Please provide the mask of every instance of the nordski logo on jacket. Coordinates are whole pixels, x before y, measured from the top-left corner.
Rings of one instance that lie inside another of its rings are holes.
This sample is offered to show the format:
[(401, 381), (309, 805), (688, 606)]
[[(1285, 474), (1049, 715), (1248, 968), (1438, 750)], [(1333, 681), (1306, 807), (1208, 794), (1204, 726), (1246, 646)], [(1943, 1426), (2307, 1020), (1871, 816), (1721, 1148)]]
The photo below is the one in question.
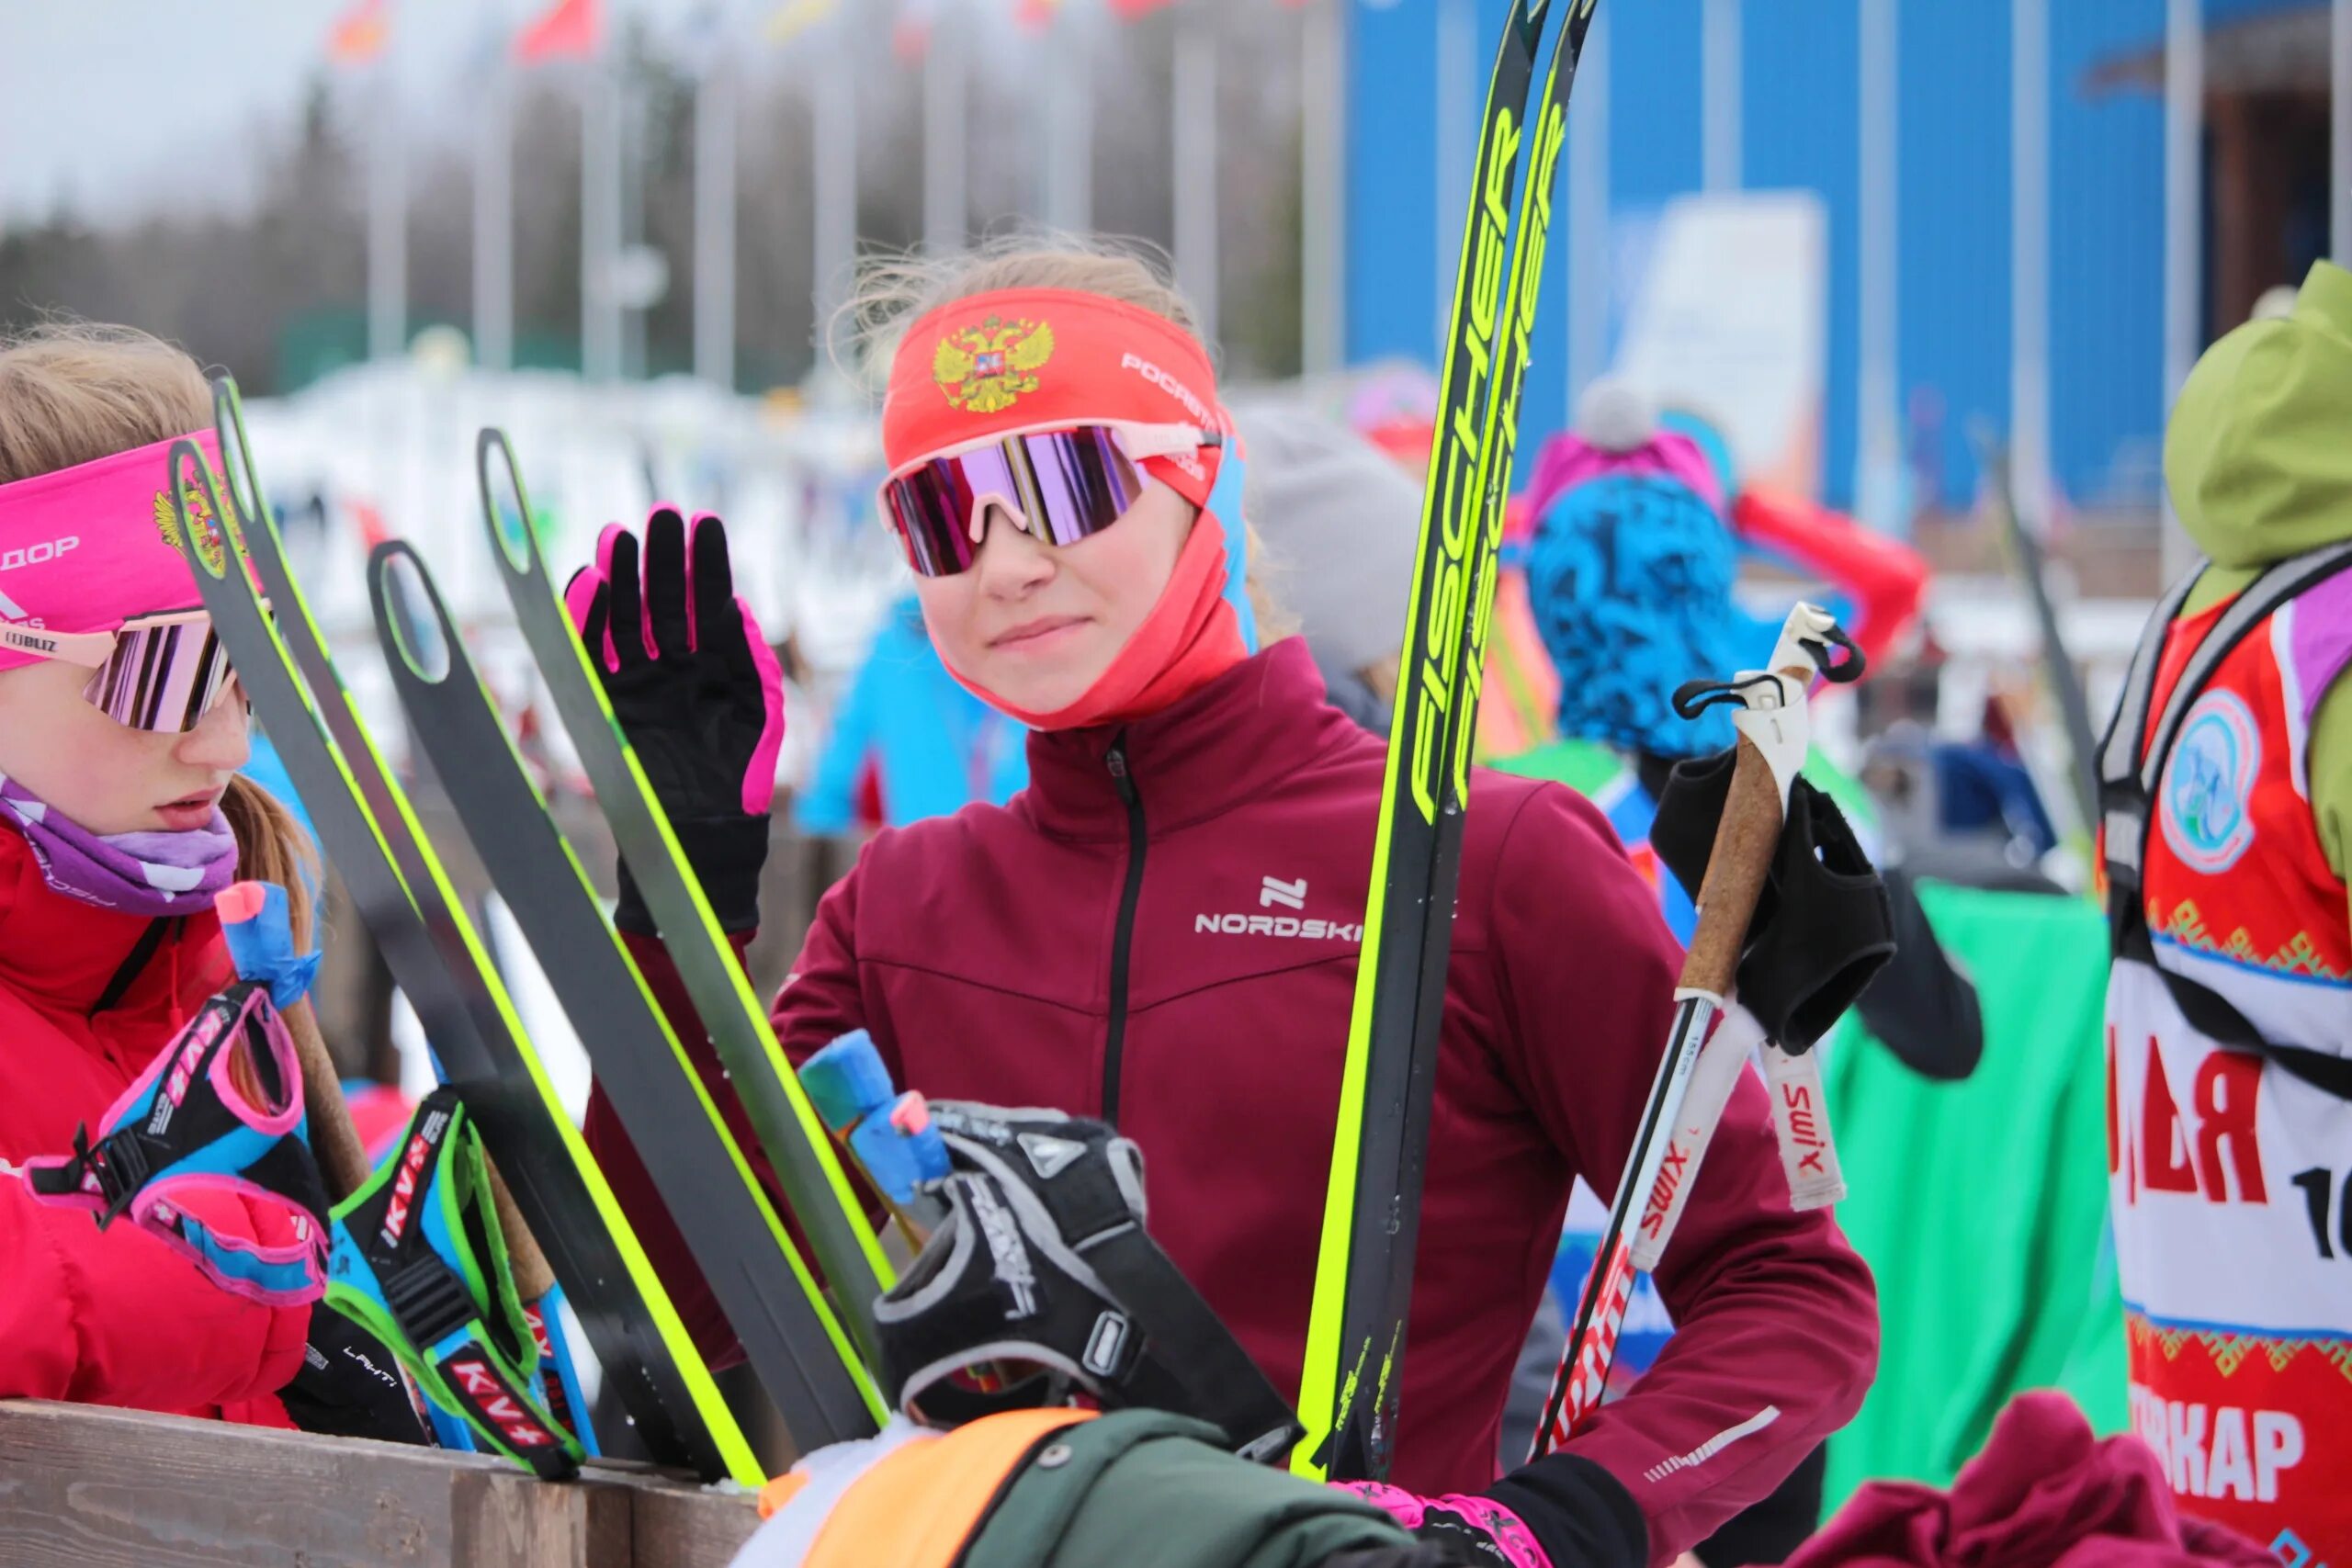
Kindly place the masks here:
[(1253, 935), (1320, 942), (1327, 941), (1360, 944), (1363, 936), (1361, 923), (1304, 916), (1308, 883), (1305, 877), (1289, 880), (1268, 874), (1261, 879), (1258, 899), (1260, 909), (1295, 909), (1301, 914), (1226, 913), (1204, 912), (1194, 915), (1194, 934)]
[(1257, 935), (1361, 943), (1363, 930), (1361, 923), (1285, 916), (1200, 913), (1195, 916), (1195, 933)]

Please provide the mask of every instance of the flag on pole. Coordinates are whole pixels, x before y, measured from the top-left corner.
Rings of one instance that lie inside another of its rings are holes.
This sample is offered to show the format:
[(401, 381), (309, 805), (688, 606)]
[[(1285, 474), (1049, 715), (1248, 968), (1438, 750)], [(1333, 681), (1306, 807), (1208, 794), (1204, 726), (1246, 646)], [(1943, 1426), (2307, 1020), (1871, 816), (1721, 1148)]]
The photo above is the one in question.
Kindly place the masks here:
[(1059, 0), (1016, 0), (1014, 17), (1017, 25), (1029, 31), (1039, 32), (1050, 28), (1059, 9)]
[(892, 45), (894, 52), (902, 62), (912, 63), (922, 59), (926, 51), (933, 26), (935, 0), (902, 0), (892, 28)]
[(1133, 21), (1143, 17), (1156, 11), (1167, 8), (1175, 0), (1109, 0), (1109, 8), (1115, 17), (1124, 21)]
[(339, 65), (356, 65), (370, 62), (381, 55), (388, 44), (390, 28), (389, 0), (358, 0), (334, 22), (327, 41), (327, 52), (331, 62)]
[(769, 42), (779, 45), (790, 42), (835, 13), (839, 7), (839, 0), (785, 0), (771, 14), (764, 27), (764, 35)]
[(525, 64), (564, 59), (592, 59), (598, 51), (602, 39), (602, 18), (599, 0), (558, 0), (518, 35), (514, 46), (515, 59)]

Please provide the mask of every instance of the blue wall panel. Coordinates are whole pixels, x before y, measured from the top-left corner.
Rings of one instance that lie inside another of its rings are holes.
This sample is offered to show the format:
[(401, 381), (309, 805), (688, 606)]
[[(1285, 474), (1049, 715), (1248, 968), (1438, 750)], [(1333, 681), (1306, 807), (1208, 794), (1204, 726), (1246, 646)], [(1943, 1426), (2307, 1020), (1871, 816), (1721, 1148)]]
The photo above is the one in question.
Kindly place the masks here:
[[(2152, 94), (2088, 95), (2085, 76), (2098, 62), (2161, 44), (2165, 0), (2051, 0), (2052, 439), (2056, 477), (2078, 502), (2154, 500), (2162, 411), (2162, 112)], [(1965, 502), (1974, 483), (1966, 434), (1973, 417), (2009, 426), (2009, 8), (1992, 0), (1905, 0), (1900, 19), (1900, 388), (1907, 421), (1915, 406), (1941, 406), (1926, 457), (1946, 502)], [(1459, 210), (1439, 197), (1436, 71), (1439, 0), (1351, 6), (1348, 354), (1355, 363), (1399, 354), (1433, 365), (1441, 314), (1459, 243)], [(1823, 437), (1825, 493), (1849, 503), (1854, 471), (1858, 283), (1859, 45), (1856, 0), (1745, 0), (1744, 170), (1750, 188), (1811, 188), (1828, 212), (1827, 382)], [(1666, 198), (1698, 186), (1701, 155), (1700, 0), (1606, 0), (1611, 58), (1611, 173), (1616, 236), (1636, 235)], [(1564, 170), (1525, 402), (1524, 452), (1565, 420), (1571, 234)], [(1480, 35), (1456, 97), (1466, 121), (1454, 141), (1465, 158), (1507, 0), (1476, 0)], [(2206, 0), (2215, 23), (2310, 0)], [(1616, 307), (1635, 279), (1620, 265)]]
[(1388, 9), (1352, 6), (1349, 14), (1349, 54), (1346, 355), (1351, 364), (1404, 355), (1429, 364), (1434, 357), (1433, 300), (1438, 288), (1432, 220), (1436, 204), (1435, 0), (1410, 0)]
[(2012, 158), (2009, 6), (1913, 4), (1904, 6), (1899, 21), (1899, 381), (1906, 445), (1923, 485), (1914, 502), (1965, 505), (1973, 495), (1975, 466), (1969, 440), (1970, 423), (1982, 419), (2005, 433), (2010, 419), (2010, 166)]
[(1858, 262), (1856, 211), (1859, 180), (1859, 35), (1856, 6), (1813, 0), (1747, 0), (1743, 28), (1746, 59), (1743, 101), (1746, 184), (1755, 189), (1809, 187), (1824, 197), (1828, 218), (1827, 378), (1822, 473), (1824, 495), (1834, 504), (1850, 504), (1855, 459)]
[(2160, 99), (2147, 95), (2087, 96), (2083, 80), (2100, 60), (2162, 42), (2164, 0), (2060, 0), (2052, 6), (2052, 63), (2055, 80), (2052, 129), (2052, 413), (2053, 465), (2064, 491), (2078, 502), (2152, 502), (2156, 497), (2156, 460), (2163, 412), (2163, 116)]

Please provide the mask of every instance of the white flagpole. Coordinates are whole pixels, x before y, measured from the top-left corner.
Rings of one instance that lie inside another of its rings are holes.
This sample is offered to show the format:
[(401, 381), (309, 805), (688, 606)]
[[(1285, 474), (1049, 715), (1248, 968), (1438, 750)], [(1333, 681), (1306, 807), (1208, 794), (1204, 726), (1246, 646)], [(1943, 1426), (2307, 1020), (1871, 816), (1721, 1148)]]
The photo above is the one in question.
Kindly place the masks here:
[(1860, 91), (1858, 404), (1855, 493), (1857, 511), (1870, 527), (1898, 533), (1902, 469), (1899, 397), (1898, 209), (1899, 60), (1896, 0), (1860, 0)]
[(1437, 0), (1433, 57), (1435, 64), (1435, 209), (1431, 231), (1436, 241), (1431, 343), (1443, 354), (1461, 251), (1475, 148), (1471, 101), (1476, 38), (1476, 16), (1473, 0)]
[(1302, 64), (1302, 242), (1301, 270), (1302, 368), (1310, 376), (1339, 370), (1345, 357), (1346, 90), (1343, 0), (1312, 0), (1303, 17)]
[(1704, 0), (1702, 25), (1702, 188), (1712, 195), (1737, 191), (1744, 184), (1744, 57), (1742, 0)]
[(852, 283), (856, 255), (857, 119), (854, 40), (846, 6), (826, 22), (826, 52), (812, 74), (812, 234), (818, 343), (827, 343), (833, 311)]
[(605, 381), (617, 378), (622, 347), (620, 311), (615, 270), (620, 246), (621, 208), (621, 128), (616, 85), (603, 59), (588, 63), (582, 86), (582, 224), (581, 266), (582, 372), (588, 381)]
[(1610, 163), (1611, 10), (1604, 8), (1596, 14), (1577, 69), (1576, 93), (1570, 103), (1566, 156), (1568, 163), (1569, 320), (1566, 359), (1567, 408), (1572, 412), (1584, 389), (1605, 370), (1611, 289), (1611, 183)]
[[(2203, 41), (2200, 0), (2168, 0), (2166, 17), (2165, 98), (2165, 405), (2168, 414), (2200, 348), (2203, 259), (2201, 254)], [(2164, 499), (2163, 563), (2168, 580), (2185, 569), (2190, 558), (2189, 544), (2180, 528), (2167, 492)]]
[(513, 74), (503, 55), (490, 69), (480, 104), (474, 176), (472, 278), (475, 364), (484, 368), (503, 371), (513, 367), (513, 154), (512, 111)]
[(967, 185), (967, 133), (966, 66), (959, 45), (955, 7), (936, 6), (924, 49), (923, 160), (924, 240), (926, 247), (935, 254), (961, 248), (966, 237), (968, 215)]
[(2012, 0), (2012, 184), (2011, 458), (2013, 492), (2032, 518), (2046, 523), (2051, 514), (2049, 368), (2049, 0)]
[(368, 349), (370, 359), (395, 357), (404, 352), (406, 341), (406, 173), (398, 88), (389, 51), (375, 67), (377, 105), (369, 165), (367, 246)]
[(1040, 162), (1044, 188), (1040, 209), (1049, 226), (1078, 233), (1091, 229), (1092, 198), (1093, 37), (1073, 0), (1061, 7), (1039, 52), (1046, 66), (1041, 125), (1046, 143)]
[(735, 291), (736, 288), (737, 116), (735, 68), (725, 58), (716, 58), (702, 76), (695, 96), (695, 125), (694, 361), (696, 377), (726, 389), (734, 387)]
[(1202, 8), (1188, 5), (1176, 15), (1171, 91), (1172, 118), (1171, 133), (1174, 261), (1179, 282), (1196, 312), (1203, 337), (1215, 342), (1218, 312), (1217, 108), (1218, 88), (1216, 35)]

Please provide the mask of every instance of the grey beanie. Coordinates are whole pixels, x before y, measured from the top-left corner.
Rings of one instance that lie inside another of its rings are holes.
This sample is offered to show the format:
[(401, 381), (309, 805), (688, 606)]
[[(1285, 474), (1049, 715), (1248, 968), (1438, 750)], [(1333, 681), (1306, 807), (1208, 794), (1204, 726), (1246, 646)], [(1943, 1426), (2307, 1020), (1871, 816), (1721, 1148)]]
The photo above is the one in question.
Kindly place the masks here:
[(1237, 410), (1247, 457), (1244, 511), (1272, 557), (1274, 596), (1298, 617), (1310, 650), (1329, 680), (1371, 666), (1395, 663), (1400, 652), (1421, 512), (1421, 485), (1379, 448), (1336, 422), (1293, 405), (1263, 403)]

